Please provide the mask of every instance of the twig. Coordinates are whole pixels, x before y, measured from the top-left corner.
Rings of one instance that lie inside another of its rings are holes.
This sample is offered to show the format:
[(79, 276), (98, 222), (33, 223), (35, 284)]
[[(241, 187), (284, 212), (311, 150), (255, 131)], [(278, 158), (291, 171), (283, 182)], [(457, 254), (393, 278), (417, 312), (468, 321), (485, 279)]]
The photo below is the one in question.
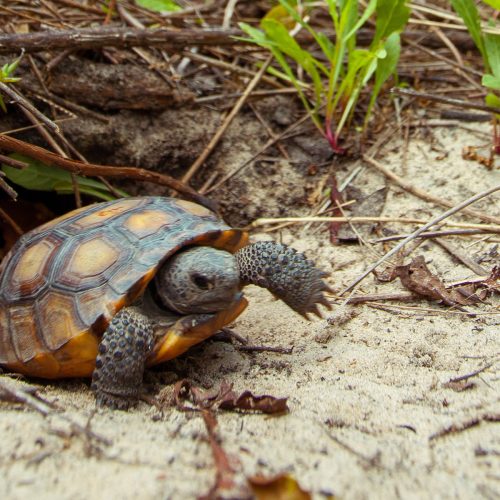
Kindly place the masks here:
[(448, 315), (455, 315), (472, 317), (483, 316), (493, 316), (500, 315), (500, 312), (471, 312), (459, 311), (448, 309), (437, 309), (428, 307), (395, 305), (390, 305), (374, 302), (372, 303), (367, 303), (367, 306), (376, 309), (384, 310), (388, 312), (395, 312), (410, 311), (421, 314), (426, 314), (430, 313), (434, 314), (447, 316)]
[(485, 269), (470, 258), (461, 251), (444, 239), (442, 238), (436, 238), (432, 241), (434, 241), (442, 247), (453, 256), (453, 257), (461, 262), (470, 269), (476, 274), (480, 276), (483, 276), (489, 273)]
[[(426, 201), (445, 207), (450, 208), (454, 207), (454, 203), (448, 200), (436, 197), (429, 193), (414, 186), (391, 171), (389, 170), (376, 160), (366, 155), (363, 155), (363, 160), (370, 165), (385, 175), (385, 176), (408, 192)], [(485, 221), (489, 223), (500, 224), (500, 218), (470, 209), (464, 208), (461, 212), (468, 215)]]
[[(359, 223), (376, 222), (380, 223), (387, 222), (395, 222), (407, 224), (423, 224), (427, 223), (424, 219), (393, 217), (341, 217), (319, 216), (306, 216), (302, 217), (288, 217), (266, 218), (258, 218), (247, 227), (251, 229), (264, 225), (276, 223), (292, 222), (296, 223), (323, 222), (344, 222)], [(447, 221), (444, 224), (454, 227), (465, 228), (472, 228), (472, 229), (490, 231), (495, 234), (500, 232), (500, 225), (489, 224), (475, 224), (452, 222)]]
[(24, 388), (20, 389), (0, 378), (0, 399), (24, 404), (46, 417), (52, 415), (56, 415), (68, 423), (75, 432), (85, 435), (89, 439), (93, 439), (106, 445), (110, 445), (111, 441), (107, 438), (93, 432), (87, 426), (83, 426), (65, 415), (54, 412), (54, 406), (48, 402), (36, 395), (36, 389), (33, 387)]
[(210, 187), (199, 191), (203, 194), (208, 194), (220, 187), (222, 185), (234, 176), (240, 173), (241, 171), (255, 160), (269, 148), (278, 142), (283, 139), (301, 124), (310, 119), (310, 115), (307, 113), (290, 126), (284, 131), (282, 133), (271, 139), (256, 153), (247, 160), (228, 173), (215, 184)]
[(431, 441), (445, 436), (449, 434), (453, 434), (462, 432), (478, 425), (483, 421), (490, 422), (498, 422), (500, 419), (500, 414), (491, 414), (487, 413), (482, 415), (472, 418), (466, 421), (450, 425), (432, 434), (428, 439)]
[(370, 457), (357, 451), (349, 445), (338, 438), (329, 432), (324, 428), (323, 429), (326, 435), (333, 441), (342, 448), (355, 456), (363, 461), (367, 465), (373, 467), (382, 468), (379, 460), (380, 454), (378, 451), (374, 456)]
[(28, 167), (28, 164), (19, 160), (3, 155), (0, 154), (0, 162), (17, 169), (24, 169)]
[(421, 98), (443, 103), (467, 109), (475, 109), (492, 113), (500, 114), (500, 109), (495, 107), (485, 105), (477, 103), (473, 103), (464, 100), (451, 98), (447, 98), (433, 94), (418, 92), (411, 89), (393, 88), (390, 92), (398, 95)]
[[(422, 239), (431, 238), (449, 236), (462, 236), (479, 235), (483, 235), (488, 234), (487, 230), (483, 231), (478, 229), (449, 229), (451, 230), (433, 231), (425, 232), (419, 235), (418, 238), (424, 238)], [(371, 243), (380, 243), (393, 241), (400, 240), (406, 238), (409, 234), (398, 234), (400, 235), (395, 235), (369, 240), (367, 240)]]
[(274, 352), (282, 354), (293, 354), (293, 347), (287, 348), (288, 347), (272, 346), (248, 345), (239, 345), (235, 346), (237, 350), (251, 352)]
[(210, 45), (233, 45), (243, 43), (233, 38), (243, 33), (239, 30), (229, 30), (213, 29), (209, 30), (189, 29), (174, 30), (165, 28), (149, 29), (106, 27), (100, 28), (87, 28), (71, 30), (64, 30), (44, 31), (22, 34), (0, 34), (0, 53), (6, 53), (19, 52), (22, 48), (28, 53), (61, 49), (89, 49), (100, 48), (104, 46), (111, 46), (124, 48), (146, 46), (152, 47), (167, 46), (182, 48), (195, 45), (205, 46)]
[(474, 377), (490, 368), (491, 367), (496, 363), (492, 362), (470, 373), (460, 376), (452, 378), (447, 382), (451, 383), (449, 382), (454, 383), (466, 380), (470, 378)]
[(418, 296), (410, 292), (396, 292), (392, 293), (388, 293), (372, 294), (352, 296), (345, 302), (350, 304), (367, 303), (365, 302), (380, 301), (392, 300), (405, 301), (410, 301), (415, 300), (419, 298)]
[(343, 295), (352, 289), (381, 264), (401, 250), (406, 244), (425, 231), (434, 225), (444, 220), (455, 213), (461, 211), (466, 207), (477, 201), (490, 195), (500, 190), (500, 185), (496, 185), (489, 189), (473, 196), (464, 201), (442, 214), (436, 217), (420, 228), (411, 234), (387, 253), (380, 259), (371, 266), (359, 277), (339, 294)]
[(211, 200), (202, 195), (198, 194), (195, 190), (170, 176), (134, 167), (106, 166), (89, 164), (76, 160), (69, 159), (61, 157), (40, 147), (32, 145), (8, 136), (0, 134), (0, 149), (17, 152), (38, 160), (46, 164), (59, 167), (77, 174), (82, 174), (90, 176), (97, 176), (134, 179), (154, 183), (168, 187), (203, 205), (212, 210), (216, 209), (215, 203)]
[(267, 69), (272, 60), (272, 56), (269, 56), (264, 62), (258, 72), (254, 76), (246, 88), (242, 96), (238, 100), (231, 111), (226, 117), (224, 121), (201, 154), (191, 166), (182, 178), (183, 183), (188, 183), (193, 176), (205, 161), (211, 153), (233, 120), (244, 104), (250, 94), (257, 85)]
[(49, 119), (21, 95), (9, 86), (1, 82), (0, 83), (0, 90), (6, 94), (15, 102), (24, 109), (29, 112), (33, 115), (41, 122), (54, 132), (58, 134), (59, 132), (59, 127), (53, 121)]

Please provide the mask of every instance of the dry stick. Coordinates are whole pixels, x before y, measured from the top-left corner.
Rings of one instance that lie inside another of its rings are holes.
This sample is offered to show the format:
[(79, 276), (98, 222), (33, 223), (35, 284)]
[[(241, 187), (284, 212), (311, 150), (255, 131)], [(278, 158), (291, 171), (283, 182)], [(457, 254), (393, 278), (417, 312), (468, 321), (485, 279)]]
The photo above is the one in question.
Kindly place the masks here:
[[(62, 157), (67, 158), (67, 156), (65, 152), (54, 139), (50, 134), (47, 129), (45, 129), (35, 115), (25, 107), (21, 107), (22, 111), (32, 124), (33, 123), (40, 134), (51, 146), (54, 151)], [(76, 207), (79, 208), (82, 206), (79, 185), (75, 172), (71, 172), (71, 178)], [(62, 139), (62, 135), (57, 125), (46, 117), (44, 123), (49, 121), (57, 127), (56, 135)], [(27, 101), (22, 95), (22, 102)]]
[(451, 383), (449, 382), (454, 383), (458, 382), (463, 381), (476, 376), (485, 371), (491, 367), (496, 363), (492, 362), (470, 373), (460, 376), (452, 378), (447, 382)]
[(24, 404), (46, 417), (52, 415), (56, 415), (70, 424), (71, 428), (76, 432), (84, 435), (89, 439), (93, 439), (106, 445), (110, 445), (111, 441), (107, 438), (95, 433), (88, 428), (83, 426), (66, 415), (55, 413), (53, 408), (50, 403), (40, 398), (33, 395), (33, 387), (19, 389), (12, 384), (4, 382), (6, 380), (0, 380), (0, 400), (5, 400)]
[[(3, 179), (7, 175), (2, 171), (0, 171), (0, 188), (4, 190), (10, 198), (11, 198), (15, 201), (17, 200), (17, 196), (18, 196), (17, 192)], [(6, 221), (10, 223), (9, 219)]]
[(233, 45), (243, 43), (233, 38), (243, 33), (239, 30), (225, 30), (215, 29), (207, 30), (187, 29), (177, 30), (164, 28), (152, 29), (146, 29), (107, 27), (67, 30), (46, 31), (24, 34), (0, 34), (0, 53), (7, 53), (19, 51), (23, 48), (27, 53), (73, 48), (78, 50), (100, 48), (107, 46), (126, 48), (137, 46), (171, 46), (179, 48), (196, 45), (204, 46), (209, 45)]
[(467, 109), (475, 109), (492, 113), (500, 114), (500, 109), (495, 107), (480, 104), (462, 100), (461, 99), (447, 98), (431, 94), (415, 91), (411, 89), (391, 88), (391, 93), (403, 96), (421, 98), (443, 103)]
[[(418, 50), (422, 51), (428, 55), (432, 57), (447, 63), (459, 69), (464, 73), (469, 73), (482, 78), (482, 73), (472, 68), (465, 66), (463, 66), (456, 62), (436, 52), (425, 47), (410, 40), (405, 40), (405, 44), (406, 43)], [(481, 87), (473, 80), (469, 82), (471, 83), (476, 87)]]
[(108, 166), (89, 164), (80, 161), (63, 158), (40, 147), (32, 145), (8, 136), (0, 134), (0, 149), (17, 152), (41, 161), (46, 164), (59, 167), (68, 171), (90, 176), (97, 176), (134, 179), (142, 181), (154, 183), (168, 187), (203, 205), (212, 210), (216, 210), (216, 206), (213, 201), (198, 193), (193, 189), (170, 176), (134, 167)]
[(461, 211), (467, 206), (500, 190), (500, 184), (475, 195), (459, 204), (442, 214), (436, 217), (420, 228), (411, 234), (371, 266), (347, 287), (340, 293), (341, 296), (353, 289), (357, 285), (367, 276), (377, 268), (381, 264), (398, 252), (409, 242), (434, 225), (444, 220), (455, 213)]
[(411, 292), (394, 292), (392, 293), (369, 294), (365, 295), (354, 295), (350, 297), (346, 302), (348, 304), (355, 304), (378, 301), (396, 300), (401, 301), (410, 301), (421, 298), (421, 297)]
[[(417, 238), (431, 238), (447, 236), (459, 236), (480, 235), (484, 235), (490, 232), (486, 230), (472, 229), (453, 229), (451, 230), (435, 231), (431, 231), (420, 234)], [(367, 242), (374, 243), (379, 243), (392, 241), (401, 240), (409, 236), (408, 234), (402, 234), (398, 235), (394, 235), (370, 240)]]
[[(448, 200), (436, 197), (427, 192), (415, 187), (383, 166), (377, 161), (367, 155), (363, 155), (362, 157), (364, 161), (382, 173), (388, 178), (405, 190), (426, 201), (445, 207), (450, 208), (454, 206), (452, 202)], [(481, 212), (470, 209), (463, 209), (462, 213), (485, 221), (489, 223), (500, 224), (500, 217), (491, 216)]]
[[(200, 54), (185, 50), (180, 54), (194, 61), (202, 63), (225, 70), (253, 78), (255, 75), (254, 71), (223, 61)], [(279, 89), (283, 89), (283, 85), (273, 78), (265, 75), (263, 75), (261, 80)], [(244, 94), (239, 93), (238, 97)], [(295, 93), (297, 91), (293, 89)]]
[[(427, 222), (423, 219), (390, 217), (341, 217), (319, 216), (306, 216), (302, 217), (263, 218), (257, 219), (248, 226), (249, 229), (272, 223), (295, 222), (347, 222), (356, 223), (379, 222), (395, 222), (413, 224), (423, 224)], [(493, 233), (500, 233), (500, 225), (495, 225), (449, 222), (445, 222), (445, 224), (453, 227), (466, 228), (470, 228), (480, 230), (484, 229)]]
[(9, 86), (1, 82), (0, 83), (0, 90), (6, 94), (17, 104), (22, 108), (29, 112), (33, 115), (41, 122), (54, 132), (59, 134), (59, 127), (54, 122), (49, 119), (21, 95)]
[[(267, 90), (261, 90), (252, 92), (250, 96), (252, 98), (269, 97), (269, 96), (289, 94), (297, 94), (297, 90), (294, 88), (279, 88), (281, 89)], [(242, 94), (242, 92), (233, 92), (235, 93), (218, 94), (196, 98), (194, 102), (198, 104), (202, 104), (220, 100), (226, 100), (240, 97)]]
[(202, 153), (186, 172), (182, 179), (183, 183), (188, 183), (193, 176), (205, 161), (211, 153), (233, 120), (244, 104), (250, 94), (260, 81), (272, 59), (271, 54), (264, 62), (258, 72), (254, 76), (248, 85), (243, 94), (238, 100), (232, 110), (226, 117), (224, 121), (210, 141)]
[(275, 137), (271, 139), (256, 153), (240, 165), (235, 168), (227, 174), (215, 184), (210, 187), (199, 191), (203, 194), (208, 194), (218, 188), (234, 176), (241, 172), (246, 167), (255, 160), (269, 148), (287, 136), (291, 132), (301, 124), (310, 119), (310, 115), (307, 112), (304, 116), (291, 125), (284, 131)]
[(29, 165), (26, 163), (0, 154), (0, 162), (17, 169), (22, 169), (20, 170), (27, 168)]
[(13, 229), (16, 233), (20, 236), (24, 234), (24, 232), (20, 226), (1, 208), (0, 209), (0, 217), (4, 219)]
[(488, 274), (488, 271), (474, 261), (466, 255), (461, 251), (444, 239), (439, 237), (432, 240), (442, 247), (456, 259), (461, 262), (479, 276), (483, 276)]

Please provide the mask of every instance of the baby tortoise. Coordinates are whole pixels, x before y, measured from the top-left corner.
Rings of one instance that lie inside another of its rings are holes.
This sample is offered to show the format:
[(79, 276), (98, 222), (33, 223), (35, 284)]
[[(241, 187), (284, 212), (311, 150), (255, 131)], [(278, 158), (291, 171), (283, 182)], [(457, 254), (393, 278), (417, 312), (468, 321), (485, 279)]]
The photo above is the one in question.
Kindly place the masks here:
[(71, 212), (25, 234), (3, 260), (0, 269), (0, 365), (10, 370), (32, 376), (50, 378), (91, 376), (98, 404), (124, 409), (136, 400), (140, 392), (145, 368), (174, 358), (215, 333), (240, 315), (248, 304), (241, 291), (243, 285), (254, 284), (266, 288), (300, 314), (318, 313), (317, 303), (329, 305), (323, 293), (329, 287), (321, 280), (325, 275), (301, 254), (290, 248), (273, 242), (248, 243), (248, 235), (243, 231), (230, 228), (210, 210), (191, 202), (162, 197), (135, 197), (92, 205)]

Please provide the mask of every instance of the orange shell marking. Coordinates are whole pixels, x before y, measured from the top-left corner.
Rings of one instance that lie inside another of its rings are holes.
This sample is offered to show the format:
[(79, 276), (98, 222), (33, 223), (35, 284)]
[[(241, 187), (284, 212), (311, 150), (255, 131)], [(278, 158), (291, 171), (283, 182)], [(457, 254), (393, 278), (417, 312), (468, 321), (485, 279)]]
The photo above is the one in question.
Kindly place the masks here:
[(55, 245), (49, 241), (45, 240), (42, 240), (26, 250), (19, 260), (12, 275), (13, 281), (21, 286), (25, 285), (26, 286), (35, 287), (41, 285), (44, 281), (43, 272), (49, 258), (55, 247)]
[(176, 219), (172, 218), (168, 213), (157, 210), (146, 210), (131, 215), (124, 221), (123, 226), (140, 239), (155, 233), (162, 227), (170, 223), (173, 223)]
[(66, 279), (72, 275), (81, 278), (95, 276), (102, 273), (108, 268), (116, 262), (119, 257), (119, 249), (115, 248), (100, 237), (95, 238), (83, 243), (75, 250), (67, 270)]
[(83, 230), (96, 226), (101, 225), (108, 220), (129, 210), (131, 210), (143, 203), (140, 199), (124, 199), (114, 203), (111, 207), (107, 207), (79, 219), (73, 223), (74, 226)]
[(72, 296), (58, 292), (52, 291), (40, 299), (39, 304), (40, 323), (42, 328), (42, 333), (44, 341), (51, 351), (58, 349), (70, 339), (83, 333), (86, 329), (85, 325), (78, 325), (78, 318), (75, 314), (75, 305)]

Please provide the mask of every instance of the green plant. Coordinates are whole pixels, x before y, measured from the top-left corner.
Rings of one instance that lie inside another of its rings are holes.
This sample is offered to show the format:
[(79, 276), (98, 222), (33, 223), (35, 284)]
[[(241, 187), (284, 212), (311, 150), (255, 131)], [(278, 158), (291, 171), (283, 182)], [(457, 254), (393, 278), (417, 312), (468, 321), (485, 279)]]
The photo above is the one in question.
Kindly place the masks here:
[(136, 0), (136, 3), (140, 6), (147, 9), (158, 12), (162, 12), (177, 11), (182, 9), (177, 3), (172, 0)]
[[(0, 70), (0, 82), (5, 84), (10, 83), (14, 83), (20, 80), (20, 78), (12, 76), (18, 66), (20, 61), (22, 58), (23, 54), (20, 56), (11, 63), (4, 64)], [(2, 95), (0, 93), (0, 108), (6, 113), (7, 111)]]
[[(406, 24), (410, 13), (405, 0), (369, 0), (367, 6), (362, 10), (357, 0), (326, 0), (325, 4), (335, 31), (335, 42), (331, 41), (325, 34), (315, 29), (307, 20), (305, 15), (314, 2), (298, 2), (291, 0), (279, 0), (280, 7), (294, 23), (309, 32), (321, 51), (321, 57), (316, 57), (301, 46), (289, 31), (286, 18), (276, 15), (276, 10), (261, 20), (260, 29), (241, 22), (240, 27), (249, 37), (250, 41), (270, 50), (283, 72), (273, 72), (291, 82), (296, 89), (301, 100), (316, 126), (328, 141), (335, 152), (343, 152), (339, 144), (339, 136), (345, 125), (350, 122), (362, 90), (373, 78), (373, 87), (363, 126), (367, 124), (375, 102), (383, 84), (395, 70), (400, 54), (400, 32)], [(356, 34), (374, 14), (376, 19), (373, 39), (367, 49), (357, 48)], [(299, 66), (309, 78), (309, 82), (302, 82), (299, 76)], [(325, 108), (324, 122), (320, 116), (320, 109)], [(309, 98), (309, 87), (312, 91), (313, 98)], [(337, 123), (334, 130), (334, 119)]]
[[(26, 163), (29, 167), (22, 169), (17, 169), (5, 164), (0, 165), (2, 170), (10, 181), (26, 189), (40, 191), (55, 191), (60, 194), (71, 194), (73, 191), (73, 185), (71, 175), (69, 172), (45, 164), (41, 162), (17, 153), (9, 155), (12, 158)], [(80, 176), (75, 176), (81, 193), (106, 201), (116, 199), (110, 194), (106, 185), (98, 181)], [(116, 190), (123, 196), (129, 196), (124, 191)]]
[[(500, 98), (494, 91), (500, 91), (500, 35), (498, 34), (487, 32), (483, 29), (478, 9), (474, 0), (451, 0), (452, 7), (462, 19), (468, 30), (483, 59), (485, 73), (482, 77), (482, 85), (493, 91), (487, 93), (485, 100), (486, 104), (500, 109)], [(500, 0), (484, 0), (484, 2), (494, 8), (495, 10), (500, 11)], [(495, 133), (495, 149), (497, 154), (500, 154), (500, 145)], [(491, 29), (495, 26), (491, 18), (488, 24)]]

